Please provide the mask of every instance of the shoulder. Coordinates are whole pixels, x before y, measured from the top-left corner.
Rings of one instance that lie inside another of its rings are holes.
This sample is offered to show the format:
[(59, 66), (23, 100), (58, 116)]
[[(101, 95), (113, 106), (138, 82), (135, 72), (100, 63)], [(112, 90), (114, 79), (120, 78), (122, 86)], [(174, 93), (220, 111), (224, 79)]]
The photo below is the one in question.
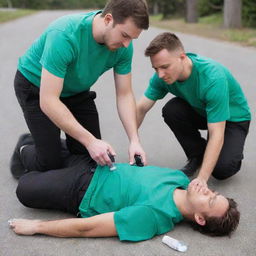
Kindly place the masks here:
[(192, 61), (197, 74), (198, 74), (199, 78), (205, 80), (210, 83), (215, 81), (224, 79), (227, 68), (223, 65), (217, 61), (207, 57), (196, 54), (191, 53), (187, 53), (187, 55)]
[(63, 16), (59, 18), (54, 21), (48, 26), (48, 30), (57, 30), (69, 33), (73, 31), (73, 30), (77, 30), (79, 28), (92, 23), (93, 17), (100, 11), (94, 11), (92, 12), (84, 13), (72, 14)]

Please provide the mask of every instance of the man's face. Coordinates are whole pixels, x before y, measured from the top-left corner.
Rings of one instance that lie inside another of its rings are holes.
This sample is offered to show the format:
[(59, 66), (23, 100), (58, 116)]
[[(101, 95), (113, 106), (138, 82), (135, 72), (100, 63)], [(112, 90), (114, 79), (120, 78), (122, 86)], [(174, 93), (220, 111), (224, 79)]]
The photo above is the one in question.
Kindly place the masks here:
[(106, 26), (105, 32), (103, 37), (104, 43), (109, 49), (109, 50), (114, 51), (121, 47), (128, 47), (132, 39), (137, 39), (142, 31), (143, 30), (136, 27), (138, 26), (136, 26), (131, 18), (126, 19), (124, 23), (122, 24), (115, 24), (114, 26), (114, 21), (112, 16), (111, 14), (107, 14), (104, 19)]
[(214, 192), (208, 188), (201, 187), (190, 183), (187, 190), (188, 191), (187, 196), (188, 201), (193, 209), (194, 212), (208, 217), (222, 217), (225, 213), (227, 210), (229, 205), (228, 201), (225, 197), (221, 195), (216, 192)]
[(153, 67), (157, 73), (160, 79), (164, 80), (166, 83), (171, 84), (178, 80), (183, 80), (183, 77), (182, 77), (184, 69), (184, 65), (185, 53), (184, 53), (179, 50), (175, 50), (177, 51), (170, 52), (166, 49), (162, 49), (161, 51), (154, 55), (150, 57), (151, 61)]

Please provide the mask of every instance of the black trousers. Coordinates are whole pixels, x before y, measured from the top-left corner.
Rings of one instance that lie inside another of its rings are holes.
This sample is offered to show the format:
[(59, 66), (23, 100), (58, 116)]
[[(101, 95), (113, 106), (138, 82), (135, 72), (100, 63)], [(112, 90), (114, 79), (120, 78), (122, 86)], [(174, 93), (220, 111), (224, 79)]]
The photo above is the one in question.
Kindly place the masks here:
[(42, 172), (34, 171), (27, 173), (20, 177), (16, 193), (18, 198), (21, 203), (27, 207), (43, 209), (49, 209), (58, 210), (74, 214), (78, 214), (80, 203), (88, 187), (93, 176), (96, 164), (91, 158), (84, 155), (71, 155), (66, 158), (64, 164), (65, 168)]
[[(60, 130), (41, 110), (39, 103), (39, 88), (35, 86), (30, 82), (18, 71), (17, 71), (14, 82), (15, 92), (19, 103), (22, 109), (26, 123), (34, 140), (35, 145), (28, 146), (25, 148), (22, 160), (24, 165), (30, 171), (44, 171), (52, 169), (57, 169), (63, 167), (61, 159), (61, 149)], [(99, 123), (98, 114), (94, 100), (96, 97), (96, 92), (86, 91), (70, 97), (60, 99), (72, 113), (78, 122), (97, 138), (101, 138)], [(71, 154), (82, 154), (86, 156), (90, 156), (85, 147), (66, 133), (66, 143)]]
[[(207, 130), (207, 120), (196, 112), (187, 102), (180, 98), (176, 97), (168, 101), (161, 111), (165, 122), (173, 132), (183, 149), (186, 155), (189, 159), (195, 157), (202, 157), (205, 151), (207, 141), (201, 135), (199, 130)], [(244, 143), (249, 130), (250, 121), (238, 122), (231, 122), (227, 121), (226, 124), (224, 139), (224, 143), (218, 160), (212, 174), (217, 179), (225, 179), (237, 173), (240, 169), (243, 156)]]

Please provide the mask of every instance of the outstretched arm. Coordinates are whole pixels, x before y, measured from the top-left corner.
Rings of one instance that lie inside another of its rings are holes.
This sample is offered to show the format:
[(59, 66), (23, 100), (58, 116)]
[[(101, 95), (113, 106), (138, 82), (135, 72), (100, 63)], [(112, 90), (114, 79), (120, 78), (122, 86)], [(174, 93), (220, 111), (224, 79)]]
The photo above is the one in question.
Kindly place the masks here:
[(118, 113), (127, 134), (130, 142), (129, 153), (129, 159), (130, 163), (134, 163), (134, 154), (141, 155), (143, 163), (146, 164), (146, 155), (140, 143), (138, 134), (136, 118), (136, 105), (131, 85), (131, 74), (119, 75), (121, 74), (114, 73), (116, 92), (117, 105)]
[(149, 99), (143, 95), (137, 103), (137, 109), (136, 107), (137, 115), (137, 124), (138, 128), (139, 128), (147, 112), (152, 108), (155, 103), (155, 101)]
[(192, 181), (193, 182), (199, 182), (204, 183), (206, 184), (217, 162), (224, 142), (224, 138), (225, 126), (226, 122), (224, 121), (222, 122), (212, 123), (208, 123), (209, 138), (204, 155), (203, 161), (197, 178)]
[(106, 237), (117, 236), (117, 234), (113, 218), (114, 214), (113, 212), (94, 216), (89, 218), (74, 218), (58, 220), (50, 221), (33, 220), (21, 219), (14, 219), (10, 220), (10, 226), (16, 234), (23, 235), (45, 234), (46, 235), (58, 237)]

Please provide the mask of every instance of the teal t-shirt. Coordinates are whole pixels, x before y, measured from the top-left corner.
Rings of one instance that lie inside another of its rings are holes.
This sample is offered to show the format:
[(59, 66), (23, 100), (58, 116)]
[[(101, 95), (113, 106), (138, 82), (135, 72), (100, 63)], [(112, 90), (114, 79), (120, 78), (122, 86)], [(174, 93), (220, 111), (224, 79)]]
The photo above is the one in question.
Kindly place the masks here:
[(89, 13), (70, 15), (64, 16), (54, 21), (32, 45), (19, 60), (18, 69), (28, 80), (38, 87), (40, 86), (42, 66), (56, 77), (64, 78), (64, 83), (61, 97), (68, 97), (89, 89), (103, 73), (113, 67), (115, 72), (119, 74), (128, 74), (131, 70), (131, 64), (133, 52), (133, 46), (131, 42), (127, 49), (123, 47), (111, 52), (105, 45), (97, 43), (93, 37), (92, 30), (92, 22), (95, 15), (102, 11), (95, 11)]
[(79, 209), (82, 217), (89, 217), (100, 214), (110, 212), (114, 212), (114, 222), (120, 240), (137, 241), (146, 240), (158, 235), (165, 233), (173, 229), (175, 223), (180, 222), (183, 218), (173, 199), (173, 193), (176, 188), (186, 189), (189, 183), (187, 176), (180, 171), (167, 168), (162, 168), (153, 166), (139, 167), (126, 164), (116, 164), (117, 168), (115, 171), (110, 171), (108, 166), (103, 167), (98, 166), (93, 178), (87, 191), (81, 202)]
[(177, 81), (172, 84), (168, 84), (158, 77), (157, 73), (154, 74), (151, 79), (148, 87), (144, 95), (149, 99), (155, 101), (164, 97), (169, 92), (176, 96), (181, 98), (188, 102), (199, 114), (207, 118), (207, 122), (210, 123), (225, 121), (237, 122), (250, 120), (251, 116), (247, 101), (239, 84), (227, 68), (214, 60), (190, 53), (186, 53), (193, 63), (192, 72), (188, 79), (181, 82)]

